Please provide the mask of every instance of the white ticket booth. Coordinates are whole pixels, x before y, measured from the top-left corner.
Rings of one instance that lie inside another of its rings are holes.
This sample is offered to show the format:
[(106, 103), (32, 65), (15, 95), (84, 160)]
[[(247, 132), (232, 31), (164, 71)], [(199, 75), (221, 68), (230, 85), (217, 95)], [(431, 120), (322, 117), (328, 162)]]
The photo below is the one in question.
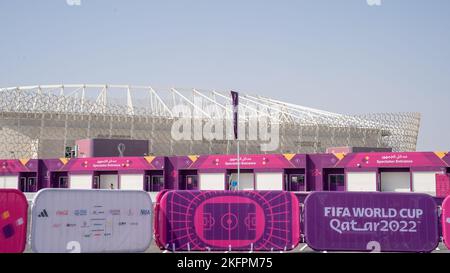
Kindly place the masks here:
[(202, 190), (225, 190), (225, 173), (199, 173), (199, 189)]
[(69, 188), (74, 189), (92, 189), (93, 180), (93, 176), (90, 174), (70, 174), (69, 177)]
[(283, 190), (283, 173), (281, 172), (257, 172), (256, 175), (255, 186), (255, 190), (271, 190), (275, 191), (279, 190)]
[(410, 180), (410, 172), (381, 172), (381, 191), (384, 192), (409, 192), (411, 191)]
[(371, 192), (373, 192), (377, 191), (377, 174), (374, 170), (373, 172), (347, 172), (346, 175), (346, 185), (347, 191)]
[[(255, 178), (253, 173), (240, 173), (239, 178), (238, 189), (236, 190), (254, 190), (254, 180)], [(237, 173), (231, 173), (229, 177), (229, 183), (231, 183), (233, 181), (238, 181), (238, 177)]]
[(144, 186), (144, 174), (121, 174), (120, 177), (120, 189), (127, 190), (143, 190)]
[(100, 174), (99, 178), (100, 180), (100, 189), (119, 189), (119, 185), (118, 176), (117, 174)]
[(19, 182), (19, 177), (16, 175), (11, 175), (7, 176), (0, 176), (0, 188), (3, 189), (19, 189), (19, 185), (18, 180)]
[(415, 171), (417, 172), (412, 172), (412, 191), (415, 192), (421, 193), (425, 193), (429, 194), (433, 196), (436, 196), (436, 174), (443, 174), (443, 172), (439, 171)]

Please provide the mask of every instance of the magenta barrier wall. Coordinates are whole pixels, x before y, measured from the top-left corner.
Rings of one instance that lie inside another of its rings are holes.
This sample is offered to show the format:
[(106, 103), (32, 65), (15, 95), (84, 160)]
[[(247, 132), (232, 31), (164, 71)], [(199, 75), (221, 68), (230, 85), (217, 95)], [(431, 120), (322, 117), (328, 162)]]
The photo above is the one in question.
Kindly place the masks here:
[(426, 194), (410, 193), (383, 193), (339, 192), (314, 192), (307, 197), (305, 203), (305, 235), (308, 246), (316, 250), (353, 251), (409, 252), (429, 252), (435, 249), (439, 242), (437, 205), (432, 197)]
[(25, 249), (26, 241), (27, 221), (28, 203), (24, 194), (18, 190), (8, 189), (0, 189), (0, 253), (22, 253)]
[(295, 195), (291, 193), (278, 191), (169, 191), (161, 196), (155, 212), (158, 225), (155, 230), (156, 241), (160, 247), (174, 251), (182, 251), (197, 250), (201, 251), (212, 250), (253, 250), (257, 251), (288, 250), (292, 249), (299, 243), (300, 237), (299, 203)]
[(442, 233), (445, 245), (450, 249), (450, 196), (448, 196), (444, 201), (442, 205), (442, 213), (441, 217), (442, 221)]

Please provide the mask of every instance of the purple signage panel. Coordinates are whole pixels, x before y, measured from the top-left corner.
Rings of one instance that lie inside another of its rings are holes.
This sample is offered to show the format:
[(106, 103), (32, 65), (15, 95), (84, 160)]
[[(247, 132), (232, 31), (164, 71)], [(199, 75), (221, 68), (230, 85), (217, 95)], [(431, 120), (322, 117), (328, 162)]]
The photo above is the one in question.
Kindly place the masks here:
[(278, 191), (168, 191), (160, 197), (155, 210), (156, 217), (155, 224), (156, 241), (161, 248), (176, 251), (200, 251), (247, 250), (264, 251), (293, 249), (299, 243), (300, 235), (299, 202), (293, 193)]
[(78, 157), (82, 158), (93, 157), (135, 157), (146, 156), (148, 153), (149, 141), (147, 140), (114, 139), (83, 139), (75, 141), (78, 146)]
[(431, 195), (416, 193), (344, 192), (313, 192), (305, 199), (305, 233), (307, 244), (315, 250), (345, 251), (404, 252), (429, 252), (435, 249), (439, 242), (437, 205)]

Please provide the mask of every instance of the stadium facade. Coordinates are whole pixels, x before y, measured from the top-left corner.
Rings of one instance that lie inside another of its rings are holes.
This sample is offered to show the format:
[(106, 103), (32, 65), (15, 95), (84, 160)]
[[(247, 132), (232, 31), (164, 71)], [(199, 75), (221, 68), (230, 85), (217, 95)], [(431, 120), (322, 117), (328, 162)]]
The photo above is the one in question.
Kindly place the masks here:
[[(223, 128), (232, 123), (232, 113), (231, 98), (228, 92), (173, 88), (165, 90), (156, 90), (149, 86), (109, 85), (79, 84), (81, 85), (43, 85), (0, 88), (0, 158), (52, 158), (63, 157), (65, 147), (74, 145), (76, 140), (88, 138), (127, 139), (138, 139), (149, 140), (149, 155), (225, 154), (231, 154), (236, 152), (236, 142), (229, 138), (219, 139), (204, 139), (176, 140), (171, 133), (174, 124), (181, 116), (176, 110), (180, 105), (189, 110), (189, 117), (194, 123), (207, 124), (213, 120), (215, 124), (223, 122)], [(389, 148), (398, 152), (415, 151), (420, 124), (420, 113), (381, 113), (357, 115), (345, 115), (310, 108), (256, 95), (240, 94), (240, 109), (247, 113), (239, 116), (240, 125), (246, 126), (252, 118), (269, 120), (269, 127), (275, 124), (279, 129), (279, 144), (277, 148), (269, 153), (318, 153), (323, 152), (329, 147), (347, 146)], [(240, 141), (241, 152), (247, 154), (267, 153), (261, 149), (261, 140), (245, 136)]]

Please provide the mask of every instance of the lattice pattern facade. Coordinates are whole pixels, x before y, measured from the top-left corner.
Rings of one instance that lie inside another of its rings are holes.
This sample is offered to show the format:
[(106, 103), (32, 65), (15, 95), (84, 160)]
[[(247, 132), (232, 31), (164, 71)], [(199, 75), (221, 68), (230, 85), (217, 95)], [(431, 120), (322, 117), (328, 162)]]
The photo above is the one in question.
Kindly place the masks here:
[[(150, 140), (149, 154), (160, 155), (212, 154), (227, 154), (236, 152), (236, 143), (232, 140), (174, 140), (171, 135), (171, 128), (180, 115), (177, 111), (177, 106), (189, 110), (188, 117), (194, 122), (198, 121), (204, 125), (212, 121), (222, 123), (224, 128), (231, 123), (232, 117), (231, 98), (227, 92), (175, 89), (157, 91), (151, 87), (141, 86), (101, 85), (54, 85), (50, 86), (37, 86), (0, 88), (0, 135), (2, 139), (0, 143), (0, 158), (48, 158), (63, 157), (65, 146), (73, 146), (76, 139), (91, 138), (109, 138), (146, 139)], [(283, 102), (265, 97), (240, 94), (240, 123), (248, 127), (251, 119), (267, 119), (270, 123), (279, 126), (279, 147), (269, 153), (309, 153), (324, 152), (328, 146), (392, 147), (394, 151), (415, 151), (420, 123), (420, 113), (382, 114), (370, 114), (353, 116), (337, 114)], [(241, 153), (261, 153), (261, 140), (249, 140), (248, 136), (240, 141)]]

